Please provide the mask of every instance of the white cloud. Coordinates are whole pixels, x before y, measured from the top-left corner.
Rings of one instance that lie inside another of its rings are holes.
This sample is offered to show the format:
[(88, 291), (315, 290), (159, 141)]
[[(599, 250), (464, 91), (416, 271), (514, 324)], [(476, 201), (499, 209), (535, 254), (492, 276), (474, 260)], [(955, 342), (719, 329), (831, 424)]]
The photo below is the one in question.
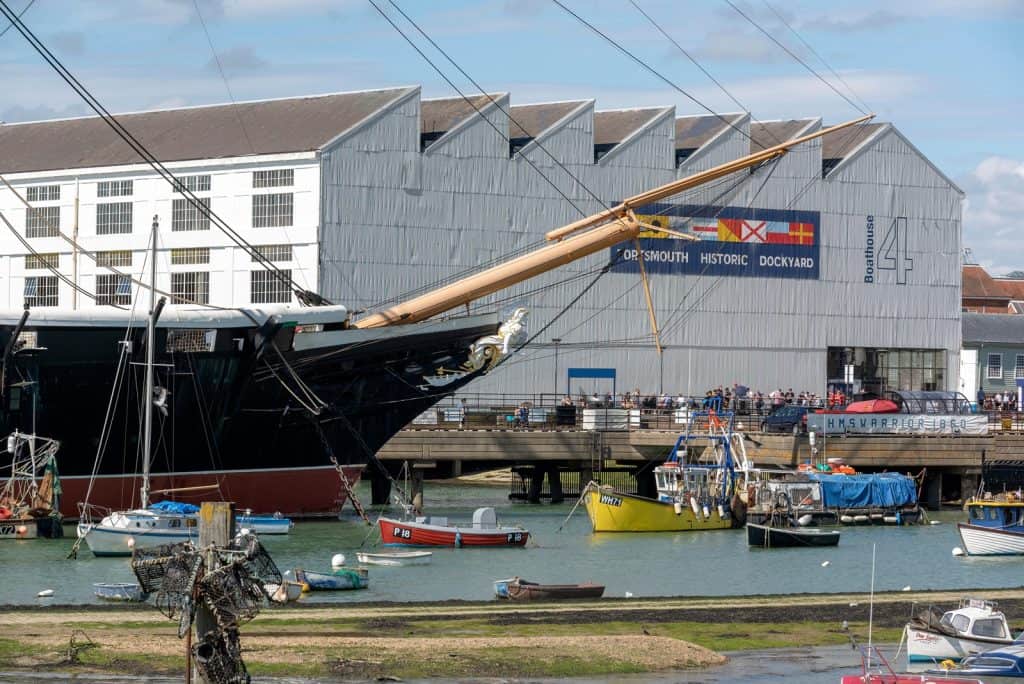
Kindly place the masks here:
[(964, 209), (963, 246), (970, 248), (978, 262), (995, 276), (1024, 268), (1024, 252), (1021, 248), (1021, 235), (1020, 216), (1024, 214), (1024, 161), (1000, 157), (989, 157), (980, 162), (963, 183), (967, 196)]

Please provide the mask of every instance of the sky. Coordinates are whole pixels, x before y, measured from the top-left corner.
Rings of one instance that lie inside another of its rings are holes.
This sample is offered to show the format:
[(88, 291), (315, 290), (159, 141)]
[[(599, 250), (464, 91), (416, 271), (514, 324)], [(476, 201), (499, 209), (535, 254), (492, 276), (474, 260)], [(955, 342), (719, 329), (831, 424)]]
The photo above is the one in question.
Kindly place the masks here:
[[(852, 119), (863, 106), (894, 125), (966, 193), (963, 243), (994, 276), (1024, 268), (1020, 237), (1024, 211), (1024, 0), (557, 0), (621, 44), (670, 82), (660, 79), (587, 28), (553, 0), (2, 0), (8, 4), (110, 112), (118, 112), (421, 84), (425, 98), (458, 95), (374, 8), (375, 3), (418, 42), (464, 93), (477, 89), (423, 39), (398, 11), (405, 13), (487, 92), (510, 92), (513, 104), (595, 97), (598, 110), (674, 104), (679, 115), (747, 110), (756, 119), (823, 117), (826, 123)], [(89, 110), (13, 28), (0, 35), (0, 121), (15, 122), (84, 115)], [(724, 87), (724, 92), (636, 9), (637, 5)], [(789, 54), (743, 16), (747, 16), (794, 54)], [(9, 27), (0, 17), (0, 33)]]

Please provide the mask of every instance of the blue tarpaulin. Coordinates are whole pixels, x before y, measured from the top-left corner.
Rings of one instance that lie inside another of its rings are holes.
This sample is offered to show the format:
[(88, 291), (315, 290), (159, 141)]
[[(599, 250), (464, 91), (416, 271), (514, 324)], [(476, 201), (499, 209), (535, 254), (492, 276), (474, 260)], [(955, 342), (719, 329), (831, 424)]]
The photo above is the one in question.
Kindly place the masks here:
[(199, 511), (199, 507), (195, 505), (181, 502), (169, 501), (162, 501), (150, 505), (149, 509), (159, 512), (183, 515), (197, 514)]
[(816, 474), (809, 474), (810, 480), (821, 482), (822, 505), (831, 508), (847, 508), (894, 507), (915, 504), (917, 500), (915, 483), (912, 478), (896, 473), (864, 474), (849, 475), (837, 474)]

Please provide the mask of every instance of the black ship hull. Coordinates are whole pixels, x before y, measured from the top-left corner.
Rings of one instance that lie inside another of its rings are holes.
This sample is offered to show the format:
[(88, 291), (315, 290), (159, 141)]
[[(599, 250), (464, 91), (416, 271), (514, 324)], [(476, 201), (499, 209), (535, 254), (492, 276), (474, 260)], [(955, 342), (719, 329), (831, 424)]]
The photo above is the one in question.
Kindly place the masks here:
[[(230, 316), (169, 320), (165, 313), (156, 334), (156, 385), (169, 391), (154, 419), (153, 491), (158, 499), (160, 488), (192, 489), (193, 498), (210, 499), (213, 491), (242, 508), (305, 515), (332, 512), (345, 498), (331, 456), (354, 478), (388, 439), (421, 413), (483, 372), (465, 367), (470, 345), (499, 328), (496, 315), (477, 316), (366, 330), (345, 329), (332, 323), (302, 324), (301, 315), (253, 316), (253, 322)], [(21, 334), (4, 358), (0, 429), (37, 433), (61, 441), (58, 459), (64, 490), (62, 513), (76, 515), (79, 501), (120, 509), (138, 502), (140, 462), (139, 432), (146, 338), (142, 320), (118, 325), (105, 321), (35, 320), (32, 314), (22, 329), (10, 323), (0, 327), (0, 347), (7, 347), (15, 331)], [(187, 490), (173, 498), (189, 499)]]

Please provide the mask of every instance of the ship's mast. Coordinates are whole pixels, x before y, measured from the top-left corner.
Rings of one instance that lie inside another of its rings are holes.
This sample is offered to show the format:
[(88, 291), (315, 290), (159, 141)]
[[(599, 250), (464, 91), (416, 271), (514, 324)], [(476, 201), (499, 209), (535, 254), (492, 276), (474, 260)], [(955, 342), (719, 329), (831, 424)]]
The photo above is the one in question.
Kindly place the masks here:
[(779, 158), (797, 145), (873, 118), (873, 114), (800, 137), (699, 173), (677, 180), (627, 199), (618, 205), (550, 232), (545, 237), (554, 243), (527, 254), (366, 317), (352, 324), (357, 328), (371, 328), (414, 323), (453, 309), (512, 285), (617, 244), (635, 239), (646, 229), (686, 238), (690, 236), (641, 223), (633, 212), (641, 207), (730, 174)]
[(156, 318), (157, 314), (155, 298), (156, 288), (158, 218), (154, 216), (153, 221), (150, 259), (151, 269), (151, 279), (149, 291), (149, 314), (147, 322), (145, 387), (143, 397), (144, 413), (143, 460), (143, 481), (141, 489), (141, 508), (147, 508), (149, 504), (150, 484), (150, 471), (152, 443), (152, 425), (154, 382), (154, 373)]

